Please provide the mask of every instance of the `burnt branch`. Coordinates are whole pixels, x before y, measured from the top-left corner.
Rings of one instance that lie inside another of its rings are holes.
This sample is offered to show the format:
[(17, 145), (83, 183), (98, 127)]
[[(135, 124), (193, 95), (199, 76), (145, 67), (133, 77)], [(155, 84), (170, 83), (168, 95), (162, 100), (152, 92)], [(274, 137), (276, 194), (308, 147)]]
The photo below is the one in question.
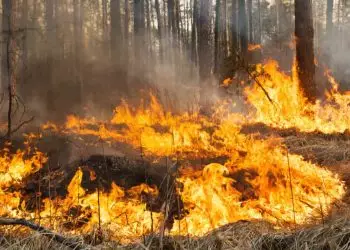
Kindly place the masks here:
[(84, 243), (76, 239), (66, 237), (57, 233), (51, 231), (51, 230), (47, 229), (44, 227), (24, 219), (20, 219), (10, 218), (0, 217), (0, 225), (3, 226), (19, 225), (27, 227), (35, 231), (42, 233), (44, 236), (49, 237), (53, 239), (57, 242), (74, 249), (78, 250), (87, 249), (87, 246), (84, 245)]

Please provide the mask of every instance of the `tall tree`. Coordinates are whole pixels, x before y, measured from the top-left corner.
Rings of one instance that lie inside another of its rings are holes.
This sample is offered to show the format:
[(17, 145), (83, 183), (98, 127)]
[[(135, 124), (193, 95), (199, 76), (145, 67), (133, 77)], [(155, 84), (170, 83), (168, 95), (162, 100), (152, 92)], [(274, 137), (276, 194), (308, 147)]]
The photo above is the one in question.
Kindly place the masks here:
[(254, 41), (253, 36), (253, 13), (252, 0), (248, 0), (247, 4), (248, 10), (248, 17), (249, 33), (249, 42), (251, 45)]
[(4, 91), (7, 87), (8, 102), (7, 125), (7, 138), (10, 139), (12, 130), (12, 112), (14, 93), (15, 84), (13, 79), (12, 58), (11, 54), (13, 54), (12, 48), (13, 30), (13, 17), (12, 0), (2, 0), (2, 32), (3, 36), (2, 47), (1, 80), (2, 88), (0, 89)]
[(160, 5), (159, 0), (155, 0), (155, 6), (157, 22), (157, 28), (159, 43), (159, 52), (161, 61), (163, 61), (163, 48), (162, 25), (161, 13), (160, 9)]
[(145, 38), (145, 21), (144, 4), (144, 0), (134, 0), (134, 35), (135, 35), (134, 39), (134, 43), (135, 49), (134, 47), (135, 55), (135, 60), (140, 68), (143, 64), (143, 57), (142, 53), (144, 52)]
[(80, 103), (82, 102), (83, 94), (83, 84), (81, 72), (82, 52), (82, 45), (83, 47), (82, 38), (82, 23), (81, 12), (82, 4), (81, 6), (82, 1), (80, 0), (73, 0), (73, 4), (74, 26), (74, 46), (75, 52), (74, 50), (75, 66), (75, 81), (77, 86), (78, 92), (78, 96), (77, 100), (79, 104)]
[(220, 54), (220, 29), (221, 23), (220, 25), (221, 15), (221, 0), (216, 0), (216, 12), (215, 20), (214, 37), (214, 74), (216, 74), (218, 70), (219, 64), (218, 66), (220, 59), (221, 61)]
[(53, 73), (54, 69), (54, 58), (53, 51), (51, 47), (52, 44), (54, 44), (55, 38), (55, 33), (53, 17), (54, 11), (53, 4), (53, 0), (46, 0), (45, 4), (46, 10), (45, 14), (46, 24), (47, 43), (46, 46), (46, 54), (48, 79), (48, 83), (46, 101), (47, 107), (49, 111), (53, 111), (55, 109), (54, 104), (53, 92), (54, 82), (54, 77)]
[(238, 49), (238, 39), (237, 26), (238, 28), (237, 21), (237, 0), (232, 0), (231, 21), (231, 27), (230, 25), (231, 33), (231, 40), (232, 38), (231, 45), (231, 53), (236, 53), (236, 52)]
[(299, 85), (305, 96), (310, 102), (315, 102), (316, 98), (315, 68), (314, 59), (314, 45), (313, 43), (314, 35), (312, 13), (312, 0), (295, 0), (295, 34), (297, 41), (296, 46), (296, 50), (297, 70), (299, 81)]
[(28, 25), (27, 25), (29, 20), (28, 19), (28, 0), (23, 0), (22, 5), (22, 15), (21, 26), (24, 30), (23, 31), (22, 52), (22, 65), (23, 69), (22, 72), (22, 84), (25, 84), (26, 78), (26, 71), (28, 64)]
[(239, 16), (240, 36), (240, 40), (241, 52), (244, 58), (247, 56), (248, 44), (248, 29), (247, 22), (246, 7), (245, 0), (239, 0)]
[(210, 45), (209, 41), (210, 33), (210, 14), (209, 9), (211, 0), (200, 0), (199, 24), (198, 33), (198, 46), (199, 68), (199, 73), (201, 86), (200, 101), (202, 105), (206, 105), (207, 99), (205, 96), (205, 89), (207, 86), (208, 79), (210, 75), (211, 71), (211, 62)]
[(334, 0), (327, 0), (327, 13), (326, 24), (327, 36), (330, 37), (332, 33), (333, 27), (333, 14)]
[(124, 50), (123, 48), (124, 54), (123, 52), (124, 63), (126, 67), (126, 70), (128, 70), (129, 60), (129, 0), (125, 0), (124, 5), (124, 43)]
[(120, 0), (110, 0), (110, 13), (111, 27), (110, 31), (111, 51), (112, 61), (117, 64), (121, 63), (122, 54), (121, 56), (123, 43), (122, 38), (122, 30), (121, 21)]
[(198, 16), (198, 0), (193, 0), (192, 15), (191, 35), (191, 59), (193, 63), (197, 64), (197, 56), (198, 58), (197, 49), (197, 36), (199, 19)]

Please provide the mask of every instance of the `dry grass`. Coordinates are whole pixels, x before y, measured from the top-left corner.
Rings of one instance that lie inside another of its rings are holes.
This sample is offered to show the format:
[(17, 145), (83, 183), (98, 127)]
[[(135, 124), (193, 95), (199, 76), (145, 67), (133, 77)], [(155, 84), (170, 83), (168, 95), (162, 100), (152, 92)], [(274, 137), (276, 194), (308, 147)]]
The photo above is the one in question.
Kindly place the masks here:
[[(234, 249), (238, 250), (242, 249), (261, 250), (280, 250), (284, 249), (299, 250), (337, 249), (341, 250), (350, 249), (350, 220), (344, 218), (331, 221), (323, 225), (318, 225), (300, 229), (293, 232), (275, 232), (270, 224), (261, 221), (249, 222), (243, 221), (225, 226), (201, 238), (181, 237), (165, 237), (162, 244), (164, 249), (171, 250), (184, 249), (188, 250), (197, 249), (212, 249), (223, 250)], [(2, 238), (0, 249), (24, 249), (28, 250), (51, 249), (60, 249), (64, 250), (68, 249), (67, 247), (56, 243), (48, 237), (35, 233), (30, 237), (22, 239), (6, 238)], [(130, 250), (128, 249), (152, 250), (159, 249), (160, 243), (160, 238), (156, 235), (151, 235), (144, 238), (137, 243), (126, 245), (120, 245), (116, 242), (105, 242), (100, 245), (87, 247), (87, 249), (113, 249)]]

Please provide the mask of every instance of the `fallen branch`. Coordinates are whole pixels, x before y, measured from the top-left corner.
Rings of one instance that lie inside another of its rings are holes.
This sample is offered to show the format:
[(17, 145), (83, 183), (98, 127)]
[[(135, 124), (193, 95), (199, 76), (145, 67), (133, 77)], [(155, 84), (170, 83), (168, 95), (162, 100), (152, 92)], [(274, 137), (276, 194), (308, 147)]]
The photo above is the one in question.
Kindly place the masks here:
[(4, 226), (13, 225), (19, 225), (24, 226), (41, 233), (45, 236), (49, 237), (53, 239), (57, 242), (69, 247), (73, 249), (79, 250), (91, 248), (89, 247), (88, 247), (82, 242), (72, 238), (67, 238), (64, 236), (51, 231), (41, 226), (24, 219), (20, 219), (8, 218), (0, 217), (0, 225)]

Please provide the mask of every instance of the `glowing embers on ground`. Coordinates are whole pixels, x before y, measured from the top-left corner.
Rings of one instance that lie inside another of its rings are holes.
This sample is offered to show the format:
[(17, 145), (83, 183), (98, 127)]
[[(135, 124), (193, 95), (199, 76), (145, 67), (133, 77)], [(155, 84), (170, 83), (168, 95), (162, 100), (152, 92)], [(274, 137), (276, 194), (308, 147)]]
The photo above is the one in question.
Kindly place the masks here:
[(343, 132), (350, 129), (350, 93), (340, 93), (338, 90), (338, 85), (328, 72), (325, 74), (329, 81), (332, 85), (332, 89), (326, 93), (326, 100), (322, 102), (319, 100), (314, 104), (308, 103), (300, 90), (298, 84), (298, 79), (295, 73), (295, 65), (293, 72), (294, 76), (290, 76), (279, 70), (277, 62), (271, 60), (265, 64), (257, 66), (260, 74), (257, 79), (264, 87), (273, 101), (274, 105), (267, 99), (264, 93), (256, 83), (251, 87), (245, 88), (245, 94), (248, 100), (248, 103), (254, 107), (255, 111), (250, 114), (251, 122), (260, 122), (274, 127), (283, 128), (296, 128), (303, 132), (320, 131), (324, 133), (328, 133)]

